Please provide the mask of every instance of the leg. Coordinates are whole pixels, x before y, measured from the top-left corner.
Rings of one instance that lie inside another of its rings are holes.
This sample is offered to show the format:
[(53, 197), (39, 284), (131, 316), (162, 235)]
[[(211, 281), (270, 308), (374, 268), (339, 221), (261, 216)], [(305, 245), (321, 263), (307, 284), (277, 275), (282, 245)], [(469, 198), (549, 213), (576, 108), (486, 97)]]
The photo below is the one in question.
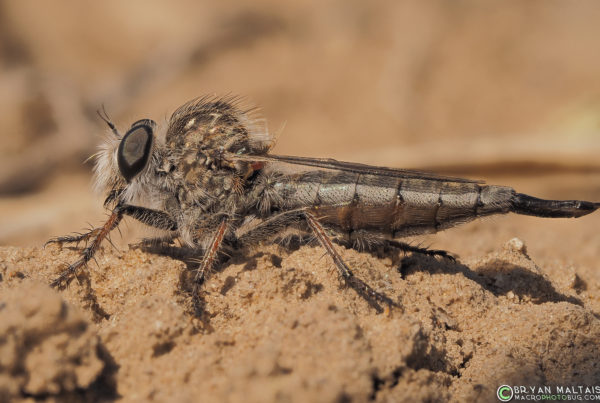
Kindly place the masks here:
[(84, 241), (89, 243), (83, 251), (79, 260), (72, 264), (60, 274), (58, 278), (51, 283), (52, 287), (64, 288), (72, 281), (73, 277), (81, 267), (86, 265), (93, 257), (103, 240), (107, 238), (110, 232), (118, 226), (124, 214), (130, 216), (146, 224), (158, 228), (172, 231), (177, 229), (177, 223), (172, 219), (166, 213), (141, 207), (126, 205), (118, 205), (111, 213), (108, 219), (103, 226), (96, 228), (85, 234), (74, 236), (57, 237), (50, 240), (46, 243), (67, 243)]
[[(173, 231), (177, 230), (177, 223), (167, 214), (163, 212), (142, 207), (127, 205), (116, 206), (112, 213), (118, 212), (122, 215), (127, 215), (145, 224), (155, 228)], [(78, 243), (82, 241), (87, 242), (92, 238), (97, 237), (102, 230), (106, 225), (96, 228), (95, 228), (84, 234), (78, 234), (71, 236), (63, 236), (50, 239), (43, 245), (45, 246), (51, 243), (56, 243), (60, 244), (69, 243)], [(115, 228), (119, 224), (117, 223), (111, 230)]]
[(429, 256), (435, 257), (437, 256), (448, 259), (453, 262), (457, 260), (447, 252), (443, 250), (439, 250), (423, 248), (410, 245), (409, 244), (392, 240), (385, 240), (385, 245), (405, 252), (409, 252), (418, 253)]
[(128, 245), (133, 249), (140, 249), (144, 251), (153, 250), (159, 250), (164, 247), (164, 248), (173, 247), (175, 240), (180, 236), (176, 233), (172, 232), (164, 236), (152, 237), (144, 238), (136, 243)]
[(254, 244), (258, 240), (264, 240), (279, 233), (288, 228), (297, 226), (302, 220), (305, 209), (296, 209), (276, 214), (270, 217), (262, 219), (258, 218), (237, 228), (235, 232), (236, 238), (236, 245), (242, 246)]
[(304, 214), (308, 224), (317, 238), (321, 246), (325, 248), (327, 252), (333, 260), (341, 276), (348, 285), (352, 288), (362, 297), (379, 313), (384, 311), (378, 303), (386, 304), (390, 306), (397, 305), (389, 298), (375, 291), (367, 284), (353, 275), (351, 271), (334, 248), (324, 229), (313, 214), (306, 212)]
[(193, 294), (194, 304), (198, 307), (199, 294), (199, 290), (207, 271), (211, 269), (217, 256), (226, 232), (228, 227), (227, 224), (227, 219), (223, 219), (216, 231), (211, 242), (202, 259), (194, 277)]
[(117, 227), (123, 216), (121, 211), (114, 209), (109, 218), (102, 227), (96, 228), (88, 233), (81, 236), (73, 237), (60, 237), (49, 240), (48, 243), (77, 242), (83, 240), (87, 241), (92, 239), (90, 244), (84, 249), (80, 258), (74, 263), (70, 265), (51, 283), (51, 287), (57, 287), (61, 289), (65, 288), (73, 278), (81, 267), (86, 265), (93, 257), (101, 243), (113, 229)]
[(175, 231), (178, 227), (176, 222), (168, 214), (161, 211), (149, 209), (147, 208), (129, 205), (124, 205), (120, 207), (122, 214), (127, 215), (147, 225), (160, 229), (171, 231)]
[(97, 236), (100, 231), (101, 231), (102, 227), (95, 228), (85, 233), (76, 233), (75, 235), (71, 235), (63, 236), (52, 238), (45, 243), (44, 247), (51, 243), (56, 243), (60, 245), (67, 243), (75, 243), (77, 247), (81, 241), (86, 242), (86, 246), (90, 238)]

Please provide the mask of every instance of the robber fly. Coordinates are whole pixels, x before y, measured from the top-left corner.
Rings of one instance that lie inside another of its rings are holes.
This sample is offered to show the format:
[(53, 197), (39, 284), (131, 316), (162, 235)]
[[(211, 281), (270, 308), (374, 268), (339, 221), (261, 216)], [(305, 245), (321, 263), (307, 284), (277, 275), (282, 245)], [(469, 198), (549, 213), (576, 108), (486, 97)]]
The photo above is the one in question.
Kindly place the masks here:
[[(355, 276), (335, 249), (333, 242), (361, 250), (384, 246), (402, 251), (451, 258), (446, 252), (417, 247), (397, 240), (406, 236), (437, 232), (480, 217), (511, 212), (542, 217), (580, 217), (596, 210), (600, 203), (573, 200), (565, 201), (544, 200), (518, 193), (510, 187), (486, 185), (481, 182), (409, 170), (386, 168), (333, 160), (270, 154), (272, 139), (251, 110), (243, 109), (235, 99), (203, 97), (190, 101), (177, 109), (165, 125), (159, 126), (151, 119), (138, 120), (122, 135), (104, 112), (101, 116), (112, 132), (96, 157), (95, 174), (96, 187), (107, 194), (104, 205), (111, 213), (103, 225), (83, 234), (53, 238), (48, 243), (87, 243), (79, 259), (64, 270), (51, 285), (64, 288), (92, 258), (103, 241), (126, 215), (148, 225), (166, 231), (183, 244), (196, 250), (201, 260), (194, 277), (194, 297), (198, 296), (199, 286), (222, 252), (228, 248), (238, 249), (267, 240), (275, 240), (291, 228), (300, 234), (311, 234), (330, 256), (344, 281), (379, 312), (382, 304), (395, 305), (392, 301)], [(286, 168), (297, 166), (295, 171)]]

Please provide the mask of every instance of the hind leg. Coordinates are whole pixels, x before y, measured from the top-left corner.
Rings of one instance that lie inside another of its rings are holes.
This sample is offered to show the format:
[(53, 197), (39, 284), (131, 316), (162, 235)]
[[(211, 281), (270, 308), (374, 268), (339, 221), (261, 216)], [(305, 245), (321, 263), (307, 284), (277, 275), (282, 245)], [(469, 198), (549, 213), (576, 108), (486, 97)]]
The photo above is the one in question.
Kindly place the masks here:
[(433, 257), (440, 257), (445, 258), (453, 262), (456, 261), (455, 257), (451, 255), (447, 252), (443, 250), (429, 249), (410, 245), (406, 243), (393, 240), (385, 240), (384, 242), (385, 246), (387, 246), (391, 248), (400, 250), (404, 252), (408, 252), (417, 253)]

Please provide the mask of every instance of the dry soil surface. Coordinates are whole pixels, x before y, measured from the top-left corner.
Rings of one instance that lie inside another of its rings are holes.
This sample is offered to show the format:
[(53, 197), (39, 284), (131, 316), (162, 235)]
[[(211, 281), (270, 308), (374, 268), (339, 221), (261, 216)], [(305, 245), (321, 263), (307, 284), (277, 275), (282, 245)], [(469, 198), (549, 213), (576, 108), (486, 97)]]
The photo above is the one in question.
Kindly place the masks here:
[[(372, 255), (338, 247), (357, 275), (399, 304), (378, 314), (352, 290), (343, 286), (323, 250), (309, 245), (290, 252), (275, 246), (262, 246), (253, 251), (240, 252), (218, 268), (205, 282), (201, 309), (194, 311), (189, 290), (191, 266), (182, 260), (133, 247), (118, 250), (108, 246), (99, 252), (97, 259), (66, 291), (56, 292), (47, 285), (66, 263), (77, 259), (78, 251), (64, 247), (28, 248), (4, 247), (0, 248), (0, 400), (45, 399), (49, 401), (121, 399), (128, 401), (330, 402), (335, 401), (493, 401), (498, 385), (594, 385), (600, 378), (600, 280), (592, 259), (569, 265), (546, 250), (548, 263), (541, 267), (532, 260), (523, 241), (515, 237), (498, 243), (495, 250), (452, 262), (423, 256)], [(485, 237), (495, 225), (483, 223), (462, 230), (463, 242)], [(592, 246), (600, 244), (600, 237), (589, 224), (583, 235)], [(556, 234), (544, 243), (551, 246), (562, 235)], [(558, 224), (569, 228), (570, 222), (561, 219)]]

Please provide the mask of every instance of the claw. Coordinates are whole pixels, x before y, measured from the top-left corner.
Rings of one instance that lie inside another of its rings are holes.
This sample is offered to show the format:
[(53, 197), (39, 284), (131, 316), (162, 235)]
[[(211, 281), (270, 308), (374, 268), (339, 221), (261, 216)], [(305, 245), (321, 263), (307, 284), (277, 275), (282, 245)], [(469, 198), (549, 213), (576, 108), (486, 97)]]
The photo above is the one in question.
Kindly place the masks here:
[(54, 239), (50, 239), (43, 244), (42, 249), (45, 249), (47, 245), (51, 244), (52, 243), (57, 243), (61, 244), (58, 246), (62, 246), (62, 242), (60, 242), (53, 238)]
[(456, 262), (456, 258), (450, 254), (446, 251), (442, 250), (434, 250), (424, 249), (426, 250), (425, 254), (430, 255), (428, 256), (438, 257), (438, 256), (442, 258), (447, 259), (452, 262)]
[(51, 288), (56, 288), (60, 290), (64, 290), (70, 283), (75, 277), (79, 268), (85, 265), (85, 262), (81, 259), (76, 262), (72, 264), (67, 266), (67, 268), (62, 271), (57, 278), (50, 283)]
[[(391, 310), (392, 307), (399, 307), (399, 305), (388, 297), (374, 290), (367, 284), (355, 276), (352, 276), (346, 279), (346, 283), (352, 288), (373, 308), (380, 314), (385, 312)], [(380, 304), (385, 305), (386, 309), (382, 308)]]

